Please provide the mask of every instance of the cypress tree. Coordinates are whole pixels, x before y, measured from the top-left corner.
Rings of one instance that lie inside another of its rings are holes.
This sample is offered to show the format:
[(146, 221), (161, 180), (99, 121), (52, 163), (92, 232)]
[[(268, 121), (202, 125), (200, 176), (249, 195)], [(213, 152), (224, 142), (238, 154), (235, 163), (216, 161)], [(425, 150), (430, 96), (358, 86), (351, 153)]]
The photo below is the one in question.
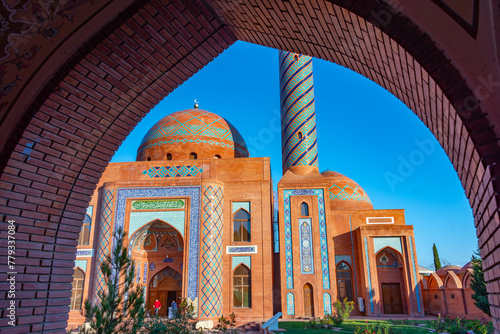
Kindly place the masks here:
[(98, 293), (99, 301), (94, 306), (87, 300), (85, 303), (85, 315), (90, 323), (90, 327), (95, 333), (102, 334), (128, 333), (133, 334), (137, 334), (143, 325), (145, 315), (143, 290), (141, 286), (133, 283), (135, 276), (135, 266), (133, 261), (129, 257), (127, 253), (127, 248), (123, 246), (124, 238), (124, 233), (122, 229), (119, 229), (114, 233), (115, 243), (111, 256), (107, 256), (106, 260), (102, 262), (100, 268), (105, 280), (105, 288)]
[(472, 296), (474, 300), (477, 307), (485, 313), (491, 316), (490, 309), (490, 305), (488, 299), (486, 288), (486, 284), (484, 278), (484, 272), (482, 266), (482, 260), (480, 256), (479, 247), (475, 252), (476, 257), (473, 254), (471, 262), (473, 269), (473, 273), (471, 279), (471, 287), (474, 292)]
[(440, 269), (442, 267), (441, 264), (438, 253), (435, 243), (434, 242), (433, 247), (434, 263), (435, 269), (436, 271)]

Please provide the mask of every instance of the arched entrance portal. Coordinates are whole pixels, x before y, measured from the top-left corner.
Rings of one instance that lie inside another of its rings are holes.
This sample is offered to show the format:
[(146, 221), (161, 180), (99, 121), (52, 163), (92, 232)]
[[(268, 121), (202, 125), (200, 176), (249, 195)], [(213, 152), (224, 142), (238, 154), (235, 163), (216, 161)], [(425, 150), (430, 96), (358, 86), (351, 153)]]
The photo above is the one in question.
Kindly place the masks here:
[(404, 291), (404, 285), (403, 262), (402, 257), (399, 253), (390, 247), (386, 247), (378, 252), (376, 255), (377, 275), (378, 279), (382, 305), (382, 312), (385, 314), (407, 314), (406, 306), (403, 299), (406, 299)]
[(182, 293), (182, 275), (178, 272), (171, 268), (167, 267), (153, 277), (149, 283), (147, 300), (148, 302), (150, 314), (154, 314), (154, 310), (152, 306), (156, 299), (160, 300), (162, 306), (159, 312), (159, 316), (166, 316), (168, 309), (174, 300), (179, 305)]
[[(156, 299), (160, 300), (162, 306), (159, 312), (159, 316), (166, 316), (169, 307), (175, 299), (178, 304), (183, 296), (183, 271), (185, 259), (183, 238), (179, 231), (171, 225), (161, 220), (157, 219), (140, 228), (134, 233), (130, 240), (131, 256), (136, 265), (139, 269), (136, 282), (146, 285), (146, 294), (145, 298), (147, 311), (154, 315), (153, 303)], [(142, 280), (139, 280), (142, 273)]]

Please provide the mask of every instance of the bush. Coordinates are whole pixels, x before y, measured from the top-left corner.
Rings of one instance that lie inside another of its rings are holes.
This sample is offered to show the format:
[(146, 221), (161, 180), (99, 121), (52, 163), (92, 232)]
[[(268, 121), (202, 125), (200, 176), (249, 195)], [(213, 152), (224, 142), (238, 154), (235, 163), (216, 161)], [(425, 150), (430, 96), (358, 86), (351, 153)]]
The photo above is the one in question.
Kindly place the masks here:
[(230, 334), (234, 334), (238, 333), (238, 329), (235, 328), (236, 324), (235, 320), (235, 316), (234, 312), (229, 315), (230, 319), (226, 319), (223, 315), (218, 320), (218, 324), (215, 328), (219, 333)]
[(335, 309), (335, 313), (332, 317), (331, 315), (332, 321), (337, 327), (341, 325), (344, 321), (345, 320), (349, 318), (351, 313), (354, 308), (354, 302), (352, 301), (348, 301), (346, 297), (341, 301), (337, 300), (333, 305)]
[(183, 300), (179, 305), (177, 311), (175, 311), (173, 315), (173, 319), (168, 319), (154, 318), (150, 321), (145, 323), (144, 328), (144, 332), (152, 334), (190, 334), (199, 333), (194, 328), (194, 310), (193, 306), (187, 304), (186, 300)]
[(312, 318), (311, 320), (306, 323), (306, 328), (313, 329), (317, 329), (322, 327), (322, 321), (318, 318)]

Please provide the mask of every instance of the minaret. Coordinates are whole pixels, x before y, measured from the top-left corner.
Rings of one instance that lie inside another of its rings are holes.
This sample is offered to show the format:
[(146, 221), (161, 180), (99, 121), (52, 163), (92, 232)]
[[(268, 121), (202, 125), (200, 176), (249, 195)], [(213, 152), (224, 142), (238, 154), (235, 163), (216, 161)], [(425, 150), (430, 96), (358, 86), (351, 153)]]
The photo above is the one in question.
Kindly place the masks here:
[(310, 172), (314, 170), (318, 171), (317, 139), (316, 131), (315, 107), (313, 81), (312, 57), (284, 51), (279, 51), (281, 112), (282, 150), (282, 155), (283, 173), (290, 169), (295, 173), (301, 174)]

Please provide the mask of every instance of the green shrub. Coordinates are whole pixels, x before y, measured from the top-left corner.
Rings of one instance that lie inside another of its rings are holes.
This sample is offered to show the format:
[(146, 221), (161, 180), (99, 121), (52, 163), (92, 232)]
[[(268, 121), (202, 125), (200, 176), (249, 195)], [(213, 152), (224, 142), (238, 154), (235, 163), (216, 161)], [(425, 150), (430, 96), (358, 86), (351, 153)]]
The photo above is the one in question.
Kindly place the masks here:
[(329, 317), (333, 318), (332, 319), (332, 323), (337, 327), (341, 325), (344, 321), (345, 320), (349, 318), (351, 313), (354, 308), (354, 302), (352, 301), (348, 301), (346, 297), (341, 301), (337, 300), (333, 305), (335, 309), (335, 314)]

